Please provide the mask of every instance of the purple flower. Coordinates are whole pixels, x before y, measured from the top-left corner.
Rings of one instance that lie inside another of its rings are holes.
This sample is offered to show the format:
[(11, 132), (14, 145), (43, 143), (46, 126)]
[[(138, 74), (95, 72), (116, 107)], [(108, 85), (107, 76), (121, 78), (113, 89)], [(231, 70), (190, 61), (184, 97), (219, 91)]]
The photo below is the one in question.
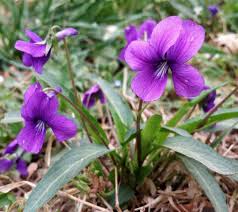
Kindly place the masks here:
[(38, 153), (41, 149), (44, 142), (45, 137), (47, 128), (51, 128), (54, 134), (59, 141), (63, 141), (75, 136), (77, 132), (77, 126), (73, 121), (58, 113), (58, 101), (56, 95), (52, 95), (48, 96), (42, 89), (41, 85), (38, 83), (33, 83), (27, 90), (24, 95), (24, 103), (21, 110), (21, 114), (24, 120), (25, 124), (24, 128), (21, 130), (16, 139), (21, 148), (28, 152), (34, 153)]
[(72, 28), (66, 28), (56, 33), (56, 36), (59, 41), (65, 39), (67, 37), (74, 36), (78, 35), (78, 31), (76, 29)]
[(6, 154), (11, 154), (15, 152), (17, 150), (18, 146), (17, 140), (16, 139), (14, 140), (9, 144), (8, 144), (3, 153)]
[(209, 4), (208, 9), (212, 17), (213, 16), (214, 17), (219, 11), (219, 6), (217, 5), (210, 5)]
[[(202, 102), (202, 108), (205, 113), (212, 109), (215, 105), (216, 94), (216, 90), (213, 91), (209, 94), (208, 95)], [(207, 90), (211, 88), (207, 86), (206, 86), (205, 85), (204, 90)]]
[(23, 152), (20, 156), (18, 155), (13, 155), (16, 151), (18, 147), (17, 141), (15, 140), (14, 139), (5, 149), (3, 153), (5, 155), (3, 156), (10, 155), (11, 159), (4, 158), (0, 159), (0, 173), (3, 173), (10, 170), (15, 164), (16, 168), (22, 177), (26, 177), (28, 175), (27, 166), (26, 162), (22, 159), (20, 158), (22, 157), (24, 153)]
[(172, 73), (172, 78), (175, 90), (177, 95), (189, 98), (199, 95), (204, 86), (204, 80), (200, 73), (193, 66), (186, 64), (198, 51), (202, 45), (204, 40), (205, 34), (203, 27), (190, 20), (183, 20), (179, 17), (175, 16), (171, 16), (159, 22), (153, 30), (151, 37), (148, 41), (137, 40), (130, 43), (125, 54), (125, 59), (130, 68), (136, 72), (136, 76), (132, 80), (131, 88), (136, 95), (146, 102), (157, 100), (163, 93), (167, 84), (168, 70), (170, 69)]
[(7, 171), (12, 167), (13, 163), (13, 161), (8, 159), (2, 158), (4, 159), (0, 159), (0, 172), (1, 174)]
[(84, 93), (83, 98), (83, 105), (87, 108), (89, 109), (90, 108), (95, 105), (97, 99), (99, 99), (101, 103), (101, 104), (105, 104), (106, 100), (106, 99), (102, 91), (98, 85), (95, 85), (93, 86), (88, 90)]
[(41, 74), (43, 69), (43, 67), (50, 57), (50, 51), (51, 53), (50, 49), (49, 52), (46, 52), (46, 42), (41, 39), (43, 38), (40, 37), (35, 33), (29, 30), (25, 30), (25, 33), (26, 35), (29, 39), (29, 41), (24, 41), (20, 40), (16, 41), (15, 46), (16, 49), (22, 52), (23, 52), (22, 60), (24, 65), (28, 67), (33, 67), (37, 73)]
[(131, 25), (125, 28), (125, 32), (124, 30), (126, 40), (127, 42), (126, 46), (121, 50), (119, 57), (120, 60), (123, 61), (125, 60), (125, 52), (127, 48), (132, 41), (139, 40), (139, 39), (146, 40), (150, 38), (153, 30), (156, 25), (156, 23), (154, 20), (150, 19), (144, 21), (138, 29), (133, 25)]

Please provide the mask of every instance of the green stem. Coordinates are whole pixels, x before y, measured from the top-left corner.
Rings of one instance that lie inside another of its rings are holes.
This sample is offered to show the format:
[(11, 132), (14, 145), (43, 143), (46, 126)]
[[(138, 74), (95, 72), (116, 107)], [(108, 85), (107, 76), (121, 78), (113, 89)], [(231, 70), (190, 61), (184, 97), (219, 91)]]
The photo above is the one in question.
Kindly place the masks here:
[(141, 114), (143, 102), (140, 98), (139, 103), (137, 116), (136, 123), (136, 143), (137, 155), (138, 165), (140, 168), (142, 164), (142, 160), (141, 145), (141, 132), (140, 128)]
[(63, 42), (64, 42), (64, 46), (65, 52), (67, 63), (69, 76), (73, 90), (76, 101), (80, 106), (82, 105), (81, 102), (80, 98), (78, 97), (76, 85), (75, 84), (73, 70), (72, 65), (71, 63), (69, 50), (66, 39), (64, 39)]
[[(75, 99), (77, 103), (80, 106), (78, 107), (82, 107), (82, 103), (80, 97), (79, 98), (77, 90), (74, 79), (74, 74), (70, 58), (70, 54), (66, 39), (64, 39), (63, 42), (64, 42), (64, 46), (65, 52), (67, 63), (69, 76), (73, 90)], [(85, 130), (85, 131), (90, 142), (93, 143), (92, 139), (91, 138), (88, 130), (87, 127), (83, 121), (82, 124), (82, 125)]]

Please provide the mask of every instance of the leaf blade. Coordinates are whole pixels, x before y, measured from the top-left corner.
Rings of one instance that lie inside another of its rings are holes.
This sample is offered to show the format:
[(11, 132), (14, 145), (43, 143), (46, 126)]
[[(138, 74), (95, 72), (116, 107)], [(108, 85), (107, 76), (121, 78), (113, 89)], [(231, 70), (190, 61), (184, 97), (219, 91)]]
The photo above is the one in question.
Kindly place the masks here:
[(194, 160), (184, 156), (179, 155), (179, 159), (180, 158), (187, 169), (192, 175), (199, 184), (211, 202), (216, 212), (228, 212), (225, 196), (219, 185), (216, 181), (212, 175), (207, 169), (207, 168), (200, 163)]
[(238, 161), (231, 159), (225, 158), (221, 156), (217, 153), (209, 146), (189, 137), (176, 136), (176, 137), (169, 138), (161, 145), (168, 148), (174, 151), (200, 162), (201, 163), (211, 170), (218, 173), (225, 175), (230, 175), (237, 174), (238, 172)]
[(51, 199), (60, 188), (74, 177), (85, 167), (93, 160), (100, 156), (101, 156), (111, 151), (102, 146), (94, 144), (85, 144), (77, 148), (74, 148), (70, 150), (60, 159), (54, 163), (47, 173), (37, 185), (33, 190), (26, 204), (24, 211), (27, 212), (33, 211), (39, 208), (50, 199)]

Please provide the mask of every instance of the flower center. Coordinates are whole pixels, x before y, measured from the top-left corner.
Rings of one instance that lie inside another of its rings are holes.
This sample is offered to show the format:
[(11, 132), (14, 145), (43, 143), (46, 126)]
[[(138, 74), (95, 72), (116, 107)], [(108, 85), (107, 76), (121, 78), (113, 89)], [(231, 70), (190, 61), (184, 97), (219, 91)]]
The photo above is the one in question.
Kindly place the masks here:
[(168, 68), (169, 70), (169, 66), (167, 62), (168, 61), (163, 61), (159, 63), (156, 67), (155, 75), (157, 79), (162, 78), (163, 78), (166, 73), (167, 75)]
[(45, 131), (46, 125), (42, 120), (38, 120), (36, 123), (35, 130), (36, 128), (37, 133), (41, 134), (42, 133)]

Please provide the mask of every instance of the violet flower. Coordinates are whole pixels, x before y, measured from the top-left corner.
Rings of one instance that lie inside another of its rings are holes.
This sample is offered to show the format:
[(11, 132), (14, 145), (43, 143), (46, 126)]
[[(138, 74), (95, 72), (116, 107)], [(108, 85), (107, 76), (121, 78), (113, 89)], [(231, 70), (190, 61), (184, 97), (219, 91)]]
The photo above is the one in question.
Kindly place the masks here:
[[(217, 94), (216, 95), (216, 90), (213, 91), (207, 95), (207, 97), (203, 100), (201, 104), (202, 108), (205, 113), (211, 110), (215, 105), (215, 101)], [(210, 89), (210, 87), (206, 86), (205, 85), (204, 90), (206, 90)]]
[(25, 33), (26, 35), (29, 39), (29, 41), (24, 41), (20, 40), (16, 41), (15, 46), (16, 49), (22, 52), (23, 52), (22, 61), (25, 66), (30, 67), (32, 66), (35, 70), (37, 73), (41, 74), (43, 69), (43, 67), (50, 57), (50, 51), (51, 53), (50, 49), (49, 52), (46, 52), (46, 46), (47, 46), (45, 41), (35, 33), (29, 30), (25, 30)]
[(219, 11), (219, 6), (217, 5), (210, 5), (209, 4), (208, 9), (212, 17), (216, 16), (216, 15)]
[[(14, 140), (6, 147), (3, 153), (4, 155), (4, 157), (0, 159), (0, 173), (4, 173), (4, 172), (8, 171), (15, 165), (17, 170), (22, 177), (26, 177), (28, 174), (26, 161), (21, 158), (22, 157), (24, 153), (22, 153), (19, 155), (17, 155), (16, 151), (18, 147), (17, 141), (15, 140)], [(10, 159), (8, 158), (6, 157), (10, 157)], [(16, 153), (15, 155), (13, 154)]]
[(121, 50), (119, 57), (119, 58), (121, 61), (125, 61), (125, 52), (127, 48), (132, 41), (139, 40), (139, 39), (146, 40), (150, 38), (153, 30), (156, 25), (156, 22), (150, 18), (142, 23), (138, 29), (133, 25), (129, 25), (131, 26), (126, 27), (124, 32), (125, 36), (127, 42), (125, 47)]
[(66, 38), (67, 37), (74, 36), (78, 35), (78, 31), (76, 29), (72, 28), (66, 28), (56, 33), (56, 36), (59, 41), (60, 41)]
[(204, 41), (205, 33), (203, 27), (190, 20), (183, 20), (177, 16), (171, 16), (159, 22), (153, 30), (151, 37), (148, 41), (137, 40), (130, 43), (125, 53), (125, 59), (130, 68), (136, 72), (136, 76), (133, 78), (131, 86), (134, 93), (144, 101), (148, 102), (156, 100), (162, 95), (166, 87), (169, 69), (171, 70), (174, 87), (177, 95), (189, 98), (199, 95), (204, 86), (204, 80), (200, 73), (193, 66), (186, 64), (198, 51), (201, 47)]
[(101, 103), (101, 104), (105, 104), (106, 103), (106, 99), (100, 87), (98, 86), (100, 85), (95, 85), (93, 86), (88, 90), (84, 93), (83, 97), (83, 101), (82, 102), (85, 107), (89, 109), (90, 108), (95, 105), (96, 101), (99, 99)]
[[(15, 46), (16, 49), (22, 52), (23, 52), (22, 60), (24, 65), (28, 67), (33, 67), (35, 71), (39, 74), (41, 74), (43, 70), (43, 66), (46, 64), (50, 57), (51, 51), (51, 45), (49, 49), (47, 46), (47, 42), (40, 37), (35, 33), (29, 30), (25, 30), (25, 34), (29, 39), (29, 41), (24, 41), (20, 40), (16, 41)], [(76, 36), (78, 33), (76, 29), (72, 28), (66, 28), (56, 33), (56, 38), (60, 41), (67, 37), (72, 36)]]
[(58, 109), (59, 105), (56, 95), (52, 95), (48, 96), (42, 89), (41, 85), (38, 83), (33, 83), (27, 90), (24, 95), (24, 103), (21, 110), (21, 116), (23, 117), (25, 124), (24, 128), (21, 130), (16, 139), (21, 148), (28, 152), (34, 153), (38, 153), (41, 149), (44, 142), (45, 137), (47, 128), (51, 128), (58, 141), (62, 141), (66, 140), (75, 136), (77, 132), (77, 127), (75, 123), (70, 119), (58, 113)]

